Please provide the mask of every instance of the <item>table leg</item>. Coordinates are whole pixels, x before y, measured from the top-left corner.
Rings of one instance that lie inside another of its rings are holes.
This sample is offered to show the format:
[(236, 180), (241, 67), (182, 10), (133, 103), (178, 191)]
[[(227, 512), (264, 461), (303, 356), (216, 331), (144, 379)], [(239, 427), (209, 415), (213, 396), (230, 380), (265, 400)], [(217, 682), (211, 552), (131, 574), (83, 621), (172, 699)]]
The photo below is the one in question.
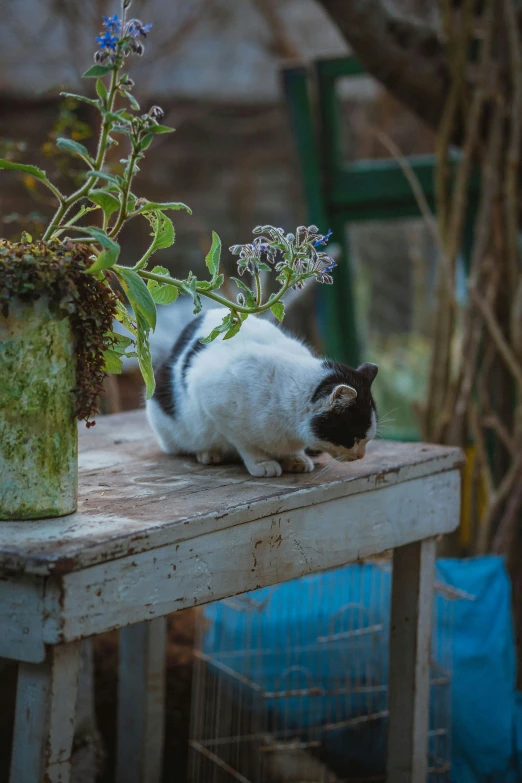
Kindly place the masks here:
[(118, 722), (117, 783), (159, 783), (161, 778), (164, 737), (166, 645), (166, 618), (160, 618), (130, 626), (120, 631), (120, 646), (118, 708)]
[(389, 713), (387, 783), (425, 783), (427, 779), (427, 754), (428, 750), (430, 654), (436, 539), (428, 539), (423, 541), (402, 546), (394, 550), (390, 636), (389, 701)]
[(12, 759), (9, 783), (70, 783), (71, 759), (74, 730), (79, 660), (79, 642), (49, 648), (46, 661), (40, 664), (19, 663)]

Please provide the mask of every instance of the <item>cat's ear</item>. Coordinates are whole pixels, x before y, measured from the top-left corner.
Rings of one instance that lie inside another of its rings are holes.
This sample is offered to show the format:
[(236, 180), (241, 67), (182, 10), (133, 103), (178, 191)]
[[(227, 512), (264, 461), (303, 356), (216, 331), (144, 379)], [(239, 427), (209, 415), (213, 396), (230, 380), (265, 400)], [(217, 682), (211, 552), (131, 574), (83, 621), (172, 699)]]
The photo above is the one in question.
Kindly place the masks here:
[(374, 364), (370, 363), (363, 363), (357, 368), (358, 372), (366, 378), (370, 385), (372, 384), (378, 372), (378, 366)]
[(357, 396), (357, 391), (349, 385), (339, 384), (334, 389), (330, 397), (330, 407), (347, 407), (353, 403)]

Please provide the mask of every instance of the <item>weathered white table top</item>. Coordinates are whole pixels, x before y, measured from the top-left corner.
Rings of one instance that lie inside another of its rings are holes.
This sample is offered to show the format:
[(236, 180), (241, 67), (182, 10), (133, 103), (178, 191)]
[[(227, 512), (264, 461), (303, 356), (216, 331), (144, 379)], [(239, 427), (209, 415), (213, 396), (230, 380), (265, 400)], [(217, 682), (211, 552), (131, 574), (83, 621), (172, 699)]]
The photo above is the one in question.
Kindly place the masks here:
[[(0, 569), (7, 572), (41, 575), (60, 575), (105, 562), (228, 529), (236, 525), (400, 484), (413, 480), (455, 473), (463, 460), (459, 449), (426, 444), (377, 441), (370, 443), (364, 460), (340, 465), (325, 455), (318, 459), (316, 470), (310, 474), (286, 474), (278, 478), (260, 479), (249, 476), (242, 465), (203, 467), (190, 458), (171, 457), (161, 453), (147, 425), (143, 410), (98, 418), (96, 426), (88, 429), (80, 425), (80, 494), (78, 511), (70, 516), (50, 520), (1, 522), (0, 527)], [(378, 551), (449, 530), (444, 518), (444, 485), (456, 483), (445, 477), (440, 482), (440, 514), (437, 518), (420, 520), (422, 531), (386, 530), (386, 507), (379, 504), (376, 495), (374, 506), (379, 507), (381, 522), (371, 548)]]
[(390, 651), (388, 782), (418, 783), (427, 777), (430, 630), (436, 535), (456, 529), (459, 514), (461, 453), (458, 449), (419, 444), (370, 443), (365, 460), (341, 465), (324, 456), (315, 472), (263, 480), (250, 477), (242, 465), (202, 467), (189, 458), (173, 458), (162, 454), (153, 440), (142, 411), (100, 418), (95, 428), (80, 430), (80, 496), (78, 513), (60, 519), (0, 523), (0, 656), (20, 660), (10, 783), (69, 783), (81, 639), (121, 627), (118, 780), (128, 783), (155, 783), (160, 780), (163, 735), (166, 616), (171, 612), (331, 568), (394, 548)]

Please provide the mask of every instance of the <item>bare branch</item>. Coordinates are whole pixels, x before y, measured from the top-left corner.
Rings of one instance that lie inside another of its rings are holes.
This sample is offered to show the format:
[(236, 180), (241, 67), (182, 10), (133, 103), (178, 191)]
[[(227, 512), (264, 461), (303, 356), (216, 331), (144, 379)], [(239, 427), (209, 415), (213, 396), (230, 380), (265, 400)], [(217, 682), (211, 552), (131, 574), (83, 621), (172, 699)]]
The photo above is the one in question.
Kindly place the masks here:
[(518, 257), (519, 215), (517, 207), (520, 157), (520, 141), (522, 134), (522, 57), (518, 23), (514, 0), (504, 0), (504, 11), (510, 51), (512, 91), (511, 124), (509, 146), (506, 158), (506, 170), (505, 203), (508, 255), (508, 266), (510, 283), (513, 287), (517, 283), (519, 264)]
[(522, 369), (513, 351), (507, 341), (489, 304), (478, 292), (475, 288), (470, 288), (470, 294), (475, 304), (480, 311), (490, 334), (506, 364), (513, 376), (522, 392)]

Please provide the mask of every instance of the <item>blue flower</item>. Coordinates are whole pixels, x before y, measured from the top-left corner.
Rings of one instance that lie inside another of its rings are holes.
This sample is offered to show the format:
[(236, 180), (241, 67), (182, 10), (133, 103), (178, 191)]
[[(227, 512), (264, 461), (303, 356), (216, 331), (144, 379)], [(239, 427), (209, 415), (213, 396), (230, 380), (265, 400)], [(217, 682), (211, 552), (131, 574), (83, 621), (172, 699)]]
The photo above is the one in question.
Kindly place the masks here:
[(104, 16), (103, 19), (103, 24), (108, 30), (111, 34), (115, 34), (120, 32), (121, 28), (121, 23), (117, 14), (112, 17), (108, 17)]
[(104, 36), (97, 36), (96, 39), (101, 49), (107, 49), (114, 50), (118, 41), (117, 37), (112, 35), (108, 30)]
[(314, 243), (314, 247), (327, 244), (329, 239), (332, 234), (332, 230), (328, 228), (327, 234), (325, 235), (320, 239)]
[(145, 38), (147, 33), (151, 28), (153, 24), (149, 23), (144, 25), (139, 19), (131, 19), (126, 27), (126, 33), (136, 39), (141, 35)]
[(336, 262), (332, 260), (332, 263), (321, 270), (320, 273), (319, 282), (325, 282), (329, 284), (333, 284), (333, 279), (331, 276), (333, 269), (337, 266)]

